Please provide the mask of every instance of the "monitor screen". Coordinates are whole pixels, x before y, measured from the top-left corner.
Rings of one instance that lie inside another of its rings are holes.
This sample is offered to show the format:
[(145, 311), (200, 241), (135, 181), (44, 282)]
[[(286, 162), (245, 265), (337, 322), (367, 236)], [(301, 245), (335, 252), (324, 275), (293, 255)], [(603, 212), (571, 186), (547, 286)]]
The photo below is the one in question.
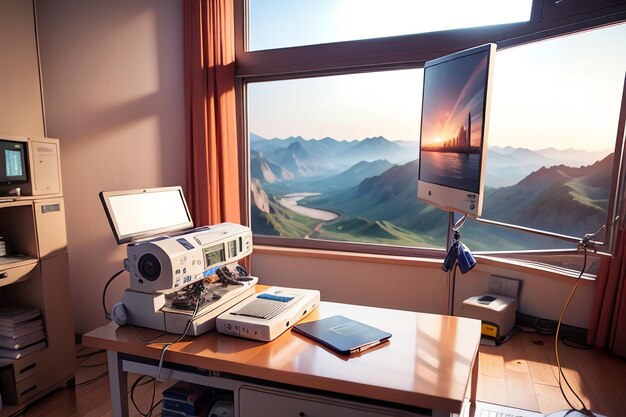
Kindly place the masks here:
[(443, 209), (470, 215), (474, 217), (480, 215), (482, 206), (489, 112), (489, 107), (492, 73), (496, 44), (489, 44), (449, 55), (426, 62), (424, 69), (418, 184), (418, 197)]
[(100, 192), (100, 198), (118, 244), (130, 242), (135, 239), (153, 237), (163, 234), (192, 228), (193, 225), (181, 187), (164, 187), (160, 188), (106, 192)]
[(27, 146), (27, 142), (0, 139), (0, 184), (15, 184), (25, 182), (28, 180), (28, 171), (26, 163), (27, 159), (26, 152)]

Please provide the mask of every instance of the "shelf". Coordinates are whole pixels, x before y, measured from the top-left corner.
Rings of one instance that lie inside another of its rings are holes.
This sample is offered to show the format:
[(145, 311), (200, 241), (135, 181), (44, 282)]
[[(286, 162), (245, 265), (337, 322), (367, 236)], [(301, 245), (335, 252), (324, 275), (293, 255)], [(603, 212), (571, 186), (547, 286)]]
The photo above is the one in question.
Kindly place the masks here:
[(30, 279), (30, 273), (34, 270), (38, 263), (38, 259), (25, 256), (7, 256), (3, 257), (0, 257), (0, 287), (12, 284)]

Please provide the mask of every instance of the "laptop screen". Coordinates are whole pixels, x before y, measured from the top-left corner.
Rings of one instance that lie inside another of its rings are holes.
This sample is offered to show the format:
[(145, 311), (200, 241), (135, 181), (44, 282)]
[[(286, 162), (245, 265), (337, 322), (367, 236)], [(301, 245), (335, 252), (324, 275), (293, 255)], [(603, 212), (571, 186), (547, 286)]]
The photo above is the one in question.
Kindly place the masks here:
[(139, 238), (144, 238), (175, 231), (179, 231), (192, 228), (193, 222), (189, 213), (181, 187), (163, 187), (159, 188), (105, 192), (101, 192), (100, 197), (115, 237), (118, 244), (127, 243)]

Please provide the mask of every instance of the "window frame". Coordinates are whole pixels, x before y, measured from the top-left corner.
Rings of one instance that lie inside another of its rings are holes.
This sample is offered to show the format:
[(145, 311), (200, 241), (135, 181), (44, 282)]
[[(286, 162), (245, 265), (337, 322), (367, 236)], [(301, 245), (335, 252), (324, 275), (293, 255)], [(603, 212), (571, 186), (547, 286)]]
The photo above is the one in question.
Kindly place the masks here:
[[(370, 39), (254, 51), (247, 52), (248, 0), (234, 0), (235, 17), (236, 83), (238, 140), (240, 153), (242, 220), (250, 225), (250, 187), (248, 130), (247, 121), (247, 84), (254, 82), (286, 80), (319, 76), (340, 75), (411, 68), (416, 69), (423, 68), (425, 61), (457, 51), (490, 42), (496, 43), (499, 50), (591, 29), (626, 22), (626, 2), (617, 0), (600, 0), (591, 4), (587, 2), (533, 0), (530, 19), (526, 22)], [(256, 245), (402, 256), (433, 258), (441, 258), (446, 254), (444, 249), (409, 247), (254, 235)], [(607, 240), (599, 250), (608, 255), (613, 253), (617, 227), (623, 222), (625, 211), (624, 191), (617, 187), (624, 182), (624, 119), (626, 115), (626, 99), (623, 99), (616, 141), (607, 223)], [(558, 262), (559, 258), (576, 253), (577, 249), (501, 252), (484, 252), (485, 255), (518, 259), (551, 258), (545, 262)], [(448, 222), (448, 242), (451, 237), (455, 218), (451, 213)]]

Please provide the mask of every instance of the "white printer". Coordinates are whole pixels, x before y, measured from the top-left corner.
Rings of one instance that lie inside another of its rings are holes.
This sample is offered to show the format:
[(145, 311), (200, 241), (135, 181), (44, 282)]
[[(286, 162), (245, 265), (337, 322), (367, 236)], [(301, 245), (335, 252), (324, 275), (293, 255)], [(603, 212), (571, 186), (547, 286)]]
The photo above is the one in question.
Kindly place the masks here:
[(519, 280), (495, 276), (491, 276), (487, 293), (470, 297), (464, 300), (460, 312), (461, 316), (478, 319), (482, 321), (482, 335), (496, 344), (500, 343), (510, 334), (514, 327), (516, 322), (516, 314), (518, 303)]

